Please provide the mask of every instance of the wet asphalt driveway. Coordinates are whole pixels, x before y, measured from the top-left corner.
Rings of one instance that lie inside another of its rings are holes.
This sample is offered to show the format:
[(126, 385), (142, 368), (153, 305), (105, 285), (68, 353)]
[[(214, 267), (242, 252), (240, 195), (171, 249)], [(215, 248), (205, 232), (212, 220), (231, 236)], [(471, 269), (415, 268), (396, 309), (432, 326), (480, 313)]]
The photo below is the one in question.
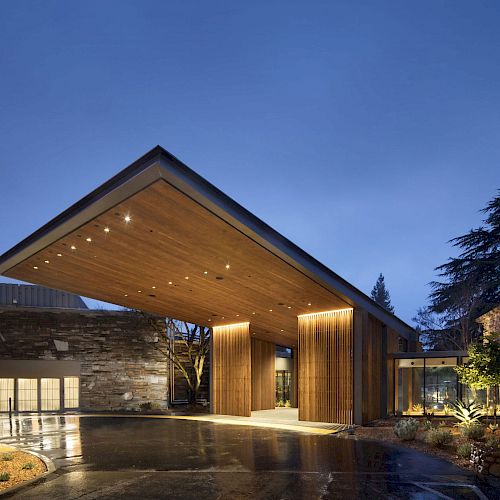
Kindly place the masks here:
[(11, 422), (5, 418), (0, 419), (0, 442), (39, 452), (52, 459), (59, 469), (42, 482), (19, 492), (10, 498), (64, 499), (123, 498), (272, 499), (359, 498), (379, 499), (394, 498), (430, 499), (439, 498), (499, 498), (494, 486), (475, 482), (475, 478), (446, 462), (409, 450), (338, 437), (297, 433), (290, 431), (168, 419), (67, 416), (18, 417)]

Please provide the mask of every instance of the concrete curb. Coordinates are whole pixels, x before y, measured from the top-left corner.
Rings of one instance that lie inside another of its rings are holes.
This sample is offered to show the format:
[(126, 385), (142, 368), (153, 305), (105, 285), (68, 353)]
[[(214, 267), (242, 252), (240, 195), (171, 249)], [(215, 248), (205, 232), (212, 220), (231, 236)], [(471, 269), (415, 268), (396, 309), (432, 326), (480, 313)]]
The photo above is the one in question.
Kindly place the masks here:
[(38, 458), (43, 461), (47, 469), (45, 472), (38, 476), (13, 486), (2, 491), (0, 491), (0, 497), (10, 494), (14, 493), (41, 480), (45, 478), (49, 475), (56, 471), (57, 468), (52, 460), (44, 455), (38, 453), (30, 450), (21, 450), (17, 448), (11, 447), (16, 451), (21, 451), (32, 455)]

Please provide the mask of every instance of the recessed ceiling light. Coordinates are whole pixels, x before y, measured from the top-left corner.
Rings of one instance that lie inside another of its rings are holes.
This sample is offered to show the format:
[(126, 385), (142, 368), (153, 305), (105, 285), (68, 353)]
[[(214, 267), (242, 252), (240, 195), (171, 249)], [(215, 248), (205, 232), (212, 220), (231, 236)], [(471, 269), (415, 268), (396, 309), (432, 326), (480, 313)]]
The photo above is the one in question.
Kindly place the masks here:
[(313, 305), (309, 302), (308, 305), (309, 306)]
[(291, 309), (291, 306), (286, 307), (289, 309)]
[(187, 280), (190, 278), (187, 276), (184, 278)]
[(128, 297), (128, 294), (124, 294), (125, 297)]
[(252, 315), (255, 315), (257, 313), (253, 312), (252, 311)]
[(87, 237), (86, 240), (87, 242), (91, 242), (93, 240), (89, 237)]
[(156, 289), (156, 286), (152, 286), (152, 289)]
[(48, 264), (51, 262), (48, 260), (43, 261), (47, 264)]
[(284, 332), (284, 330), (282, 329), (279, 331)]
[(230, 264), (226, 264), (225, 268), (228, 270), (230, 269)]
[(125, 215), (124, 220), (127, 224), (128, 223), (132, 220), (131, 219), (130, 215), (126, 214), (128, 215)]
[(37, 270), (38, 268), (39, 270), (38, 266), (33, 266), (33, 269)]
[(71, 250), (76, 250), (76, 246), (72, 245), (71, 244), (71, 248), (70, 246)]
[(272, 312), (273, 310), (274, 309), (269, 309), (269, 312)]
[(136, 292), (141, 293), (142, 293), (142, 290), (139, 290)]
[(207, 275), (208, 273), (208, 271), (204, 271), (204, 274)]
[(170, 285), (174, 284), (170, 281), (167, 283)]
[(61, 253), (57, 253), (58, 258), (59, 257), (62, 257), (62, 254)]
[(239, 317), (239, 314), (236, 314), (236, 317)]
[(105, 233), (109, 233), (110, 231), (111, 230), (107, 227), (105, 227), (104, 230)]
[(208, 321), (209, 322), (213, 321), (209, 318)]

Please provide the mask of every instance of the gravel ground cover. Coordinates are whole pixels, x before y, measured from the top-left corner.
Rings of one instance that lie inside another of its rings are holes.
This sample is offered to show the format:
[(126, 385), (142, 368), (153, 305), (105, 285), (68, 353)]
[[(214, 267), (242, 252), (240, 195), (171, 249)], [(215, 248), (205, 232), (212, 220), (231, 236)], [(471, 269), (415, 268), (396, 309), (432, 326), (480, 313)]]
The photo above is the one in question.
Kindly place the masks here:
[(47, 470), (43, 461), (31, 454), (22, 451), (18, 451), (14, 448), (0, 444), (0, 492), (4, 490), (36, 477), (42, 474)]

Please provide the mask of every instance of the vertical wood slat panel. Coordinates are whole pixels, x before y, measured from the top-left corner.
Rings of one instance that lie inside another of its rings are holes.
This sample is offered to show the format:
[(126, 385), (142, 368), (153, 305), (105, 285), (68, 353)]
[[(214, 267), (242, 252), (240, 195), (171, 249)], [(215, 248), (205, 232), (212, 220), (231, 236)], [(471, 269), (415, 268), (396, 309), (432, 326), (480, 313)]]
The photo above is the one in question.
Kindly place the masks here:
[(299, 357), (298, 364), (299, 420), (323, 422), (333, 422), (351, 424), (353, 420), (353, 312), (352, 308), (298, 317), (298, 332), (299, 336), (298, 347)]
[(367, 423), (381, 417), (382, 413), (380, 393), (381, 395), (382, 344), (383, 324), (369, 313), (366, 327), (363, 328), (363, 340), (362, 357), (363, 375), (362, 373), (363, 384), (362, 413), (363, 423)]
[(252, 341), (252, 410), (274, 409), (276, 400), (275, 389), (275, 369), (276, 349), (275, 344), (253, 338)]
[(212, 408), (214, 413), (218, 414), (242, 416), (251, 416), (251, 342), (248, 322), (240, 324), (214, 327), (212, 331), (212, 382), (213, 386), (212, 393)]

